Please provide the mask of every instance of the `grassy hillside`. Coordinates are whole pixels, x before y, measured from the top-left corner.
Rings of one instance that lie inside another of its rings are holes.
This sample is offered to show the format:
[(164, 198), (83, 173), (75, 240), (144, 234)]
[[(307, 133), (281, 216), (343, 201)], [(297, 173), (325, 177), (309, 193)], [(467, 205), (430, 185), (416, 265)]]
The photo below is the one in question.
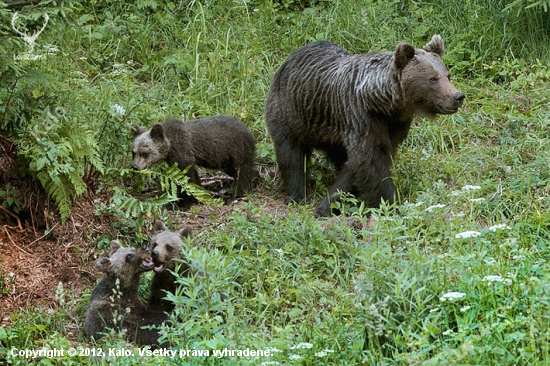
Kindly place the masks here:
[[(186, 320), (162, 331), (177, 351), (177, 356), (145, 354), (115, 333), (95, 344), (86, 343), (82, 331), (90, 287), (78, 298), (62, 283), (57, 287), (54, 311), (30, 302), (21, 312), (0, 315), (11, 319), (8, 326), (0, 327), (0, 364), (75, 364), (348, 365), (352, 364), (423, 365), (550, 365), (550, 269), (550, 91), (550, 19), (542, 6), (525, 9), (520, 5), (505, 10), (505, 1), (291, 1), (121, 1), (99, 0), (83, 4), (42, 2), (41, 6), (20, 9), (27, 24), (42, 24), (41, 12), (50, 12), (50, 22), (38, 39), (34, 53), (47, 55), (39, 61), (11, 60), (11, 54), (25, 53), (24, 41), (6, 27), (0, 48), (4, 53), (0, 91), (0, 134), (16, 142), (21, 167), (54, 200), (57, 210), (52, 222), (70, 222), (73, 198), (87, 190), (108, 196), (107, 202), (96, 201), (96, 211), (117, 221), (105, 234), (85, 233), (99, 254), (105, 251), (105, 243), (117, 237), (135, 246), (145, 239), (154, 219), (163, 217), (174, 230), (184, 224), (159, 201), (140, 202), (133, 197), (144, 187), (158, 187), (155, 176), (138, 176), (130, 171), (131, 123), (147, 127), (169, 116), (191, 119), (218, 114), (235, 115), (247, 125), (258, 142), (257, 161), (263, 167), (274, 167), (275, 154), (264, 124), (264, 102), (274, 71), (292, 51), (309, 42), (327, 38), (356, 53), (393, 48), (404, 40), (420, 48), (435, 34), (442, 34), (447, 52), (444, 59), (453, 75), (453, 82), (466, 96), (465, 107), (454, 115), (431, 120), (417, 119), (394, 162), (393, 177), (400, 196), (399, 215), (392, 214), (392, 206), (366, 210), (351, 196), (343, 202), (341, 217), (314, 219), (312, 212), (334, 177), (331, 166), (320, 154), (315, 156), (307, 205), (286, 207), (275, 176), (266, 174), (255, 191), (223, 216), (210, 215), (189, 245), (189, 257), (208, 272), (207, 278), (183, 279), (175, 316)], [(64, 350), (53, 358), (24, 359), (12, 350)], [(26, 199), (2, 186), (0, 199), (11, 212)], [(0, 294), (9, 292), (9, 274), (0, 272)], [(9, 24), (15, 8), (6, 7), (0, 15)], [(262, 350), (263, 357), (228, 351)], [(216, 295), (222, 289), (231, 299), (222, 303)], [(196, 206), (190, 215), (205, 217)], [(67, 354), (72, 346), (78, 356)], [(225, 350), (222, 358), (213, 354)]]

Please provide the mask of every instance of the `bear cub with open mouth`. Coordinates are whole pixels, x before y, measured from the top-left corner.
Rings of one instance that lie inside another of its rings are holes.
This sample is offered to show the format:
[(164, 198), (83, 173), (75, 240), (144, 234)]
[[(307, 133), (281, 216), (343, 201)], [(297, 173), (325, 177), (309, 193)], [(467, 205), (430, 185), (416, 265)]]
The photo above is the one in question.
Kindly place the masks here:
[(103, 272), (103, 276), (90, 295), (90, 301), (87, 311), (85, 325), (86, 338), (98, 340), (108, 328), (126, 332), (127, 340), (142, 345), (158, 346), (158, 330), (141, 327), (151, 325), (159, 325), (168, 320), (164, 312), (149, 311), (139, 297), (138, 291), (141, 274), (152, 269), (154, 265), (148, 247), (136, 248), (123, 247), (119, 241), (112, 240), (110, 258), (102, 257), (96, 260), (95, 264)]
[(154, 275), (152, 279), (150, 295), (148, 305), (149, 311), (173, 311), (174, 305), (171, 301), (164, 299), (166, 296), (166, 292), (175, 293), (176, 287), (175, 277), (172, 272), (179, 266), (179, 276), (191, 276), (191, 270), (183, 252), (183, 240), (191, 235), (192, 229), (188, 227), (176, 232), (169, 231), (162, 221), (157, 220), (154, 225), (154, 232), (150, 242), (151, 257), (154, 264), (153, 267)]

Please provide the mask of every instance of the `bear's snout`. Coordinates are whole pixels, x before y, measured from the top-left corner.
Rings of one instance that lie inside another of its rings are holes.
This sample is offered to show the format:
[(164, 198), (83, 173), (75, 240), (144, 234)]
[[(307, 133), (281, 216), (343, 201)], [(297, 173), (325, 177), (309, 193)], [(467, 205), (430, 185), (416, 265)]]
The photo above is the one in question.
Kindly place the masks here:
[(462, 105), (463, 102), (465, 98), (465, 95), (461, 92), (457, 92), (454, 96), (455, 101), (456, 101), (460, 104), (458, 105)]
[(154, 259), (158, 258), (159, 254), (158, 251), (154, 250), (153, 250), (151, 254), (152, 258)]

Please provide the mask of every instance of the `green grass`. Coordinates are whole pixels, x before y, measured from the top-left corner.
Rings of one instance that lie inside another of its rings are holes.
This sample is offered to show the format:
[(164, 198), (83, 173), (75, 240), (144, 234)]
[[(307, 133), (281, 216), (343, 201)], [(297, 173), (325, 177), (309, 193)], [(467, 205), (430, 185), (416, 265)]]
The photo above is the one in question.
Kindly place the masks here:
[[(420, 48), (435, 32), (443, 35), (454, 84), (467, 95), (465, 107), (456, 114), (432, 120), (417, 120), (394, 162), (393, 175), (400, 197), (400, 215), (392, 214), (392, 207), (363, 211), (352, 197), (345, 200), (343, 209), (356, 225), (347, 225), (345, 216), (318, 221), (311, 212), (330, 181), (326, 162), (319, 158), (310, 175), (317, 180), (308, 205), (270, 212), (266, 199), (254, 195), (222, 225), (206, 229), (189, 246), (189, 256), (209, 274), (206, 278), (182, 279), (184, 296), (177, 296), (177, 314), (185, 321), (163, 331), (176, 350), (270, 350), (270, 357), (142, 357), (90, 356), (41, 359), (43, 364), (189, 364), (234, 365), (243, 364), (328, 365), (373, 364), (403, 365), (550, 365), (550, 301), (548, 259), (550, 252), (550, 151), (549, 72), (548, 17), (541, 10), (503, 11), (499, 1), (401, 2), (350, 1), (320, 2), (304, 10), (300, 1), (281, 1), (274, 4), (257, 1), (119, 2), (105, 0), (73, 10), (74, 27), (54, 26), (38, 40), (57, 44), (61, 52), (33, 66), (59, 82), (54, 84), (38, 76), (1, 96), (3, 103), (12, 100), (2, 128), (29, 137), (24, 121), (39, 127), (46, 108), (64, 107), (64, 115), (94, 132), (106, 173), (92, 172), (106, 190), (131, 184), (118, 175), (117, 168), (130, 166), (130, 124), (148, 126), (168, 116), (193, 118), (226, 113), (243, 119), (258, 141), (258, 163), (274, 163), (274, 153), (264, 125), (263, 106), (273, 72), (292, 50), (317, 39), (330, 39), (355, 52), (394, 48), (399, 41), (408, 41)], [(84, 341), (82, 331), (88, 296), (73, 298), (70, 289), (59, 289), (57, 309), (48, 311), (32, 307), (16, 316), (11, 327), (0, 330), (0, 364), (5, 353), (10, 364), (39, 363), (10, 355), (11, 349), (45, 349), (77, 347), (137, 350), (114, 334), (92, 346)], [(143, 231), (134, 224), (112, 228), (126, 238)], [(260, 182), (276, 199), (282, 200), (274, 182)], [(464, 294), (453, 302), (440, 299), (450, 291)], [(476, 231), (480, 235), (463, 239), (458, 233)], [(217, 294), (227, 292), (231, 301), (221, 302)], [(124, 215), (114, 207), (113, 215)]]

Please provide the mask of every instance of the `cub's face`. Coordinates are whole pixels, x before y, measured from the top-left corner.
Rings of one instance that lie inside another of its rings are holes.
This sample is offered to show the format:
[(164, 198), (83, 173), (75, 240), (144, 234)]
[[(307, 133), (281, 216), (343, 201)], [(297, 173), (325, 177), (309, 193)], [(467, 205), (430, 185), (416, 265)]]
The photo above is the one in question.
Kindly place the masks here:
[(96, 260), (96, 265), (107, 277), (115, 277), (119, 279), (123, 287), (127, 284), (131, 283), (134, 278), (144, 272), (153, 269), (154, 264), (153, 262), (148, 248), (144, 246), (138, 249), (134, 248), (125, 248), (116, 240), (111, 241), (111, 254), (110, 258), (103, 257)]
[(147, 169), (156, 163), (166, 160), (170, 146), (168, 139), (165, 137), (162, 125), (157, 124), (150, 130), (145, 130), (134, 124), (134, 140), (132, 146), (133, 163), (132, 167), (137, 170)]
[(167, 269), (174, 271), (180, 260), (185, 260), (185, 257), (183, 253), (183, 241), (185, 237), (190, 236), (191, 232), (190, 228), (186, 228), (177, 232), (170, 232), (160, 220), (155, 223), (155, 233), (151, 238), (150, 244), (152, 261), (154, 262), (153, 270), (158, 273), (160, 273)]

